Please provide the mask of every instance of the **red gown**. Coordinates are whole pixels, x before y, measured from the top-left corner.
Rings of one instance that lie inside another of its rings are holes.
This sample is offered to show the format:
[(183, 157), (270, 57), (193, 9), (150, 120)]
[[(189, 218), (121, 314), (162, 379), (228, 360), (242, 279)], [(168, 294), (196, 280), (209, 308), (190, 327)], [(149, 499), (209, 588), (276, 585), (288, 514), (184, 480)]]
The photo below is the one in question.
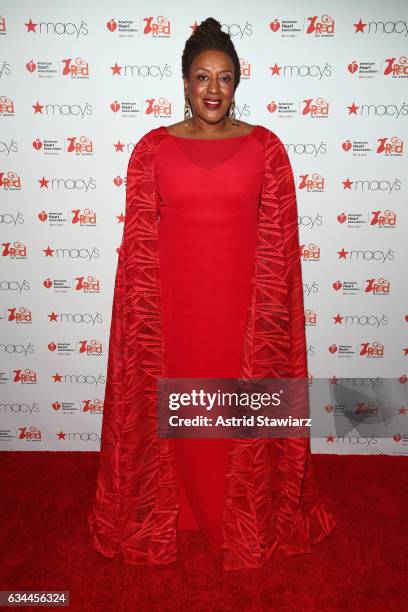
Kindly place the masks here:
[(163, 127), (152, 130), (137, 143), (128, 167), (125, 229), (116, 274), (96, 497), (89, 518), (93, 547), (106, 556), (122, 553), (125, 563), (168, 563), (177, 560), (177, 532), (181, 529), (202, 529), (212, 549), (222, 551), (223, 569), (257, 568), (273, 557), (311, 552), (311, 546), (333, 530), (335, 522), (314, 481), (308, 439), (159, 439), (157, 435), (156, 386), (158, 377), (307, 377), (306, 350), (295, 189), (291, 167), (284, 146), (272, 131), (257, 125), (249, 135), (219, 140), (190, 139), (173, 136)]
[[(264, 167), (264, 153), (252, 135), (216, 140), (193, 139), (171, 136), (164, 141), (156, 157), (160, 217), (159, 232), (159, 250), (165, 344), (167, 348), (167, 376), (172, 377), (239, 377), (246, 321), (250, 300), (251, 281), (254, 270), (258, 210)], [(230, 446), (228, 439), (190, 439), (175, 439), (177, 477), (181, 495), (178, 528), (201, 528), (214, 549), (221, 547), (221, 518), (223, 507), (228, 454)]]

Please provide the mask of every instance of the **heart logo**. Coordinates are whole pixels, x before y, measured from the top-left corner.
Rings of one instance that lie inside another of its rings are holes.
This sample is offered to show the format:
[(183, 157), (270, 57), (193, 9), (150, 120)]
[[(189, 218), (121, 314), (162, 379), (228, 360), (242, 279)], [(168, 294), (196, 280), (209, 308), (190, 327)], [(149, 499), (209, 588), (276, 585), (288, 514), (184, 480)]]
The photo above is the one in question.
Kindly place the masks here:
[(344, 212), (342, 213), (337, 216), (337, 220), (341, 223), (344, 223), (346, 221), (347, 217), (347, 216)]
[(46, 279), (43, 283), (44, 287), (49, 288), (52, 286), (52, 281), (50, 279)]
[(33, 147), (37, 150), (37, 151), (41, 149), (43, 145), (41, 141), (37, 138), (36, 140), (32, 142)]
[(267, 105), (267, 108), (270, 113), (272, 113), (276, 111), (277, 107), (276, 103), (273, 101)]
[(351, 74), (354, 74), (358, 69), (358, 63), (357, 65), (356, 61), (351, 62), (353, 63), (348, 64), (348, 69)]
[(26, 64), (26, 67), (29, 72), (32, 73), (34, 72), (36, 68), (36, 64), (32, 60)]
[(402, 440), (402, 435), (399, 433), (393, 436), (394, 441), (399, 442)]
[(52, 342), (48, 344), (48, 347), (50, 351), (55, 351), (57, 347), (55, 343), (53, 342)]
[(401, 384), (405, 384), (407, 382), (408, 378), (405, 374), (399, 377), (399, 381)]
[(270, 29), (274, 32), (278, 31), (280, 28), (280, 22), (276, 19), (270, 23)]
[(113, 183), (118, 187), (122, 185), (123, 181), (123, 179), (119, 176), (117, 176), (117, 177), (113, 179)]
[(38, 215), (38, 218), (43, 222), (47, 220), (48, 216), (46, 212), (45, 211), (41, 211)]
[(333, 344), (329, 347), (329, 351), (333, 354), (337, 352), (337, 346), (334, 344)]
[(342, 146), (343, 150), (347, 152), (348, 151), (352, 148), (352, 144), (350, 140), (348, 140), (343, 143), (342, 142)]
[(332, 284), (333, 288), (337, 291), (341, 289), (342, 285), (343, 284), (339, 281), (337, 281)]
[(117, 100), (110, 105), (111, 110), (114, 112), (118, 112), (120, 108), (120, 105)]
[(61, 404), (58, 402), (54, 402), (53, 401), (52, 406), (54, 410), (59, 410), (61, 408)]
[(114, 32), (117, 28), (117, 24), (114, 19), (111, 19), (110, 21), (106, 23), (106, 26), (110, 32)]
[(329, 404), (325, 405), (325, 409), (327, 412), (331, 412), (335, 409), (334, 408), (333, 404)]

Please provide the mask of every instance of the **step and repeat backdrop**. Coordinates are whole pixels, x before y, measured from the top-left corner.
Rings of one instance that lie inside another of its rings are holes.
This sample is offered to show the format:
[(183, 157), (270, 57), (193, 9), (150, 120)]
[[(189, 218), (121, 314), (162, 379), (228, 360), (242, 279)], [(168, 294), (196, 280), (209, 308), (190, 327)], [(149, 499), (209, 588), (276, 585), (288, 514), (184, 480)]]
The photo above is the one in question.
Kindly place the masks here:
[[(209, 2), (199, 12), (186, 0), (171, 4), (160, 2), (103, 1), (95, 3), (12, 0), (0, 4), (0, 230), (1, 234), (0, 287), (0, 450), (99, 450), (114, 280), (124, 221), (127, 162), (135, 144), (150, 129), (182, 120), (184, 99), (181, 72), (181, 53), (194, 27), (209, 15), (218, 19), (234, 41), (241, 63), (241, 82), (236, 93), (237, 116), (247, 122), (266, 126), (281, 138), (292, 162), (297, 192), (308, 345), (309, 382), (326, 379), (330, 385), (347, 378), (364, 399), (368, 390), (394, 384), (394, 399), (408, 386), (407, 196), (408, 86), (408, 7), (404, 1), (344, 3), (313, 2)], [(397, 398), (387, 415), (387, 435), (346, 430), (340, 434), (328, 425), (327, 434), (311, 441), (313, 452), (408, 454), (408, 407)], [(333, 399), (317, 407), (325, 417), (332, 412), (341, 417), (342, 406)], [(374, 400), (362, 399), (358, 409), (361, 414), (379, 414)]]

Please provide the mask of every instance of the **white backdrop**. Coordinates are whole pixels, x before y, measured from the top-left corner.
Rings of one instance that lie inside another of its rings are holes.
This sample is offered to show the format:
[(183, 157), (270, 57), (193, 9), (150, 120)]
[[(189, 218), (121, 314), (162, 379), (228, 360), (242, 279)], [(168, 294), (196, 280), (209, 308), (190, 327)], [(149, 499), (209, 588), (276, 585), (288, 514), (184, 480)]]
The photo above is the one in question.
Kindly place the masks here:
[[(408, 373), (407, 234), (407, 172), (408, 10), (404, 1), (336, 4), (289, 2), (207, 2), (205, 12), (195, 12), (193, 3), (183, 0), (173, 4), (158, 2), (105, 1), (93, 2), (5, 1), (0, 8), (0, 223), (2, 255), (0, 277), (0, 450), (99, 450), (114, 275), (124, 219), (126, 167), (133, 145), (150, 129), (183, 119), (181, 53), (193, 24), (213, 15), (231, 34), (242, 64), (242, 78), (236, 94), (237, 116), (250, 123), (264, 125), (276, 133), (287, 147), (296, 180), (307, 323), (309, 378), (359, 376), (362, 389), (375, 379), (396, 378), (403, 384)], [(369, 440), (356, 436), (313, 441), (313, 452), (408, 454), (408, 436), (403, 433), (408, 414), (400, 412), (400, 420), (388, 439)]]

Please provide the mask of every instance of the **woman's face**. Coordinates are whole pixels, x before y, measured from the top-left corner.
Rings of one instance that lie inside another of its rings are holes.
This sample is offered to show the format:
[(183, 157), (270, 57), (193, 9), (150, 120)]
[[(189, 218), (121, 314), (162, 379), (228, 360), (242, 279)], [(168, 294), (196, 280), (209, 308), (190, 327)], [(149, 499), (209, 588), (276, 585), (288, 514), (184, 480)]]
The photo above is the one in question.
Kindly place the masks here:
[[(229, 55), (221, 51), (213, 50), (207, 50), (202, 52), (195, 57), (191, 66), (189, 79), (184, 79), (184, 87), (185, 95), (189, 98), (193, 113), (202, 120), (208, 123), (215, 124), (221, 120), (226, 114), (230, 106), (234, 93), (234, 66), (232, 60)], [(214, 100), (212, 105), (210, 100)]]

